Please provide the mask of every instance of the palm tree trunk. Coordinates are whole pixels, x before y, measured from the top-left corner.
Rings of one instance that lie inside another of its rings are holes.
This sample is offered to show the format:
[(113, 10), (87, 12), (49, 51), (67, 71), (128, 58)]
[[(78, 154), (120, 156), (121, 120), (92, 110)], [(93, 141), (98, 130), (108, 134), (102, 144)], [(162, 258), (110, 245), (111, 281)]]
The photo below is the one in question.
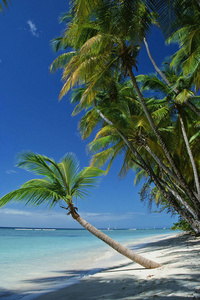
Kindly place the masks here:
[(176, 198), (172, 198), (169, 194), (170, 202), (166, 196), (166, 198), (169, 202), (172, 207), (173, 207), (175, 211), (177, 211), (180, 216), (192, 227), (195, 233), (199, 235), (200, 233), (200, 222), (198, 218), (198, 220), (193, 217), (189, 212), (184, 209), (174, 200)]
[[(200, 224), (198, 216), (198, 211), (200, 211), (200, 210), (197, 210), (197, 213), (194, 213), (193, 209), (182, 197), (178, 196), (177, 201), (178, 199), (181, 204), (181, 206), (177, 203), (175, 199), (178, 195), (176, 191), (171, 192), (173, 189), (168, 187), (168, 184), (162, 181), (156, 176), (151, 167), (147, 164), (146, 163), (137, 151), (129, 141), (123, 134), (121, 131), (116, 128), (116, 130), (121, 137), (124, 141), (127, 146), (131, 151), (135, 157), (139, 160), (141, 166), (147, 173), (150, 177), (154, 183), (155, 185), (160, 191), (170, 204), (191, 226), (197, 234), (200, 233)], [(96, 103), (94, 105), (98, 113), (105, 122), (112, 126), (115, 126), (112, 121), (105, 117), (103, 113), (96, 107)], [(180, 207), (182, 206), (183, 204), (185, 208)], [(166, 190), (166, 186), (168, 190), (167, 192)], [(187, 212), (185, 210), (186, 208)], [(164, 184), (164, 189), (163, 187)], [(189, 205), (189, 210), (188, 208)]]
[(178, 176), (177, 178), (176, 175), (166, 166), (165, 165), (157, 156), (151, 149), (148, 145), (145, 145), (144, 147), (147, 151), (154, 159), (163, 170), (176, 181), (179, 182)]
[[(191, 151), (187, 135), (185, 129), (184, 123), (182, 118), (179, 113), (180, 120), (182, 133), (183, 135), (190, 160), (192, 165), (194, 176), (196, 186), (198, 197), (195, 197), (199, 199), (200, 191), (200, 187), (198, 174), (194, 160), (193, 155)], [(143, 39), (147, 52), (147, 53), (155, 69), (169, 87), (171, 84), (170, 82), (163, 73), (158, 67), (153, 58), (149, 49), (148, 42), (147, 44), (146, 38)], [(194, 112), (200, 116), (200, 110), (193, 104), (188, 100), (186, 103)], [(197, 208), (198, 210), (199, 208), (199, 206), (198, 201), (195, 200), (194, 203)], [(179, 93), (178, 89), (174, 88), (174, 92), (177, 94)]]
[[(171, 85), (169, 81), (164, 74), (158, 67), (152, 56), (150, 51), (149, 48), (146, 38), (143, 39), (147, 52), (147, 53), (154, 67), (157, 72), (161, 77), (167, 84), (168, 86), (172, 86)], [(178, 94), (178, 90), (176, 89), (173, 90)]]
[(189, 99), (186, 103), (199, 117), (200, 115), (200, 111), (192, 102), (191, 103)]
[(170, 191), (173, 196), (178, 200), (181, 205), (185, 207), (190, 214), (195, 218), (193, 219), (198, 219), (198, 215), (196, 211), (180, 196), (182, 195), (180, 195), (164, 181), (162, 180), (163, 181), (159, 180), (161, 181), (163, 186), (169, 191)]
[(194, 159), (189, 143), (185, 127), (183, 120), (183, 119), (180, 112), (179, 111), (179, 116), (181, 127), (182, 132), (184, 139), (187, 150), (190, 160), (190, 161), (192, 165), (194, 177), (195, 182), (198, 195), (200, 195), (200, 186), (198, 174), (196, 166)]
[(151, 269), (161, 267), (161, 264), (155, 262), (145, 258), (142, 256), (138, 254), (137, 254), (126, 247), (117, 242), (102, 232), (86, 221), (77, 214), (79, 216), (74, 217), (72, 216), (78, 223), (95, 236), (100, 239), (115, 250), (121, 254), (125, 256), (135, 262), (139, 264), (148, 269)]
[[(147, 52), (147, 53), (154, 67), (157, 72), (169, 87), (171, 87), (171, 83), (170, 82), (166, 77), (163, 72), (159, 69), (156, 63), (151, 54), (146, 38), (143, 39)], [(186, 103), (190, 108), (191, 109), (197, 114), (200, 116), (200, 110), (192, 103), (188, 100)], [(179, 93), (178, 89), (174, 88), (174, 92), (177, 94)]]
[(188, 186), (187, 182), (178, 169), (173, 159), (173, 158), (161, 136), (157, 128), (147, 107), (144, 99), (142, 94), (141, 93), (131, 67), (128, 67), (128, 72), (136, 92), (139, 98), (145, 114), (148, 120), (150, 125), (156, 136), (162, 148), (164, 153), (176, 175), (178, 178), (183, 188), (184, 186), (185, 191), (191, 200), (195, 205), (196, 206), (200, 208), (199, 205), (199, 201), (195, 196)]
[(144, 99), (142, 94), (141, 93), (131, 67), (129, 67), (128, 70), (129, 75), (131, 79), (133, 85), (138, 96), (143, 109), (146, 116), (152, 129), (156, 136), (162, 148), (165, 155), (173, 169), (176, 174), (177, 177), (182, 181), (183, 179), (170, 153), (158, 130), (152, 118), (151, 114), (150, 114)]

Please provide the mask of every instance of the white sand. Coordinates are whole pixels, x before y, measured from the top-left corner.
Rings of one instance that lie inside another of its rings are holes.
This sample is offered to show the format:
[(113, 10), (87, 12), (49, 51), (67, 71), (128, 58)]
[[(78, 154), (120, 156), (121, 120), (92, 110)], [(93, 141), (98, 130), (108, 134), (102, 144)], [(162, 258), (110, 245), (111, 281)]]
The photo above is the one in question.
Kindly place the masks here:
[(36, 298), (38, 300), (93, 300), (102, 299), (106, 300), (113, 299), (161, 299), (163, 300), (168, 298), (177, 300), (192, 299), (200, 299), (200, 238), (187, 235), (179, 235), (166, 238), (149, 244), (136, 252), (164, 265), (160, 268), (149, 270), (145, 269), (139, 265), (134, 263), (127, 259), (122, 260), (117, 262), (116, 257), (114, 262), (110, 256), (108, 266), (104, 271), (85, 277), (78, 283), (56, 291), (42, 295)]

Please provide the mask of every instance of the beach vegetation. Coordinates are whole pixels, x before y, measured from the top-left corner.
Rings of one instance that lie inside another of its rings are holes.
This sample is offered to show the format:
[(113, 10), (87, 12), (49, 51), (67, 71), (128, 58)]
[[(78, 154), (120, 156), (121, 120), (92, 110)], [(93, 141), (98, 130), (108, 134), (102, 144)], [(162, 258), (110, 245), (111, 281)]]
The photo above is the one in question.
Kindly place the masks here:
[(74, 204), (75, 201), (85, 198), (89, 193), (88, 189), (96, 186), (99, 180), (99, 177), (105, 173), (101, 169), (91, 166), (79, 170), (79, 163), (75, 155), (71, 153), (66, 154), (58, 164), (51, 158), (31, 152), (25, 152), (18, 156), (17, 166), (33, 173), (40, 177), (24, 183), (20, 188), (11, 192), (0, 198), (0, 208), (10, 202), (20, 202), (32, 206), (45, 205), (50, 208), (59, 205), (63, 209), (67, 211), (67, 215), (71, 215), (74, 220), (75, 220), (83, 227), (95, 236), (123, 255), (146, 268), (150, 269), (160, 267), (161, 265), (134, 252), (114, 240), (93, 226), (81, 217), (78, 212), (78, 208)]
[(185, 232), (194, 234), (195, 233), (193, 229), (185, 220), (180, 217), (179, 216), (178, 222), (174, 223), (172, 227), (169, 229), (174, 230), (178, 230), (185, 231)]
[[(81, 86), (72, 99), (72, 103), (76, 105), (73, 113), (86, 112), (78, 125), (83, 138), (87, 138), (93, 131), (97, 134), (88, 147), (94, 153), (90, 165), (99, 167), (108, 162), (108, 170), (117, 155), (124, 154), (124, 161), (119, 175), (125, 175), (130, 168), (136, 172), (136, 182), (146, 177), (148, 190), (156, 204), (169, 211), (176, 212), (191, 226), (196, 233), (200, 233), (200, 218), (199, 147), (199, 116), (200, 112), (198, 91), (199, 87), (198, 76), (199, 39), (198, 23), (191, 25), (189, 20), (194, 12), (197, 19), (199, 15), (199, 1), (138, 1), (84, 1), (88, 4), (83, 7), (83, 1), (76, 0), (72, 4), (70, 12), (64, 15), (61, 20), (65, 23), (66, 28), (61, 37), (54, 40), (53, 45), (55, 49), (65, 51), (51, 64), (51, 72), (55, 71), (59, 68), (63, 69), (63, 87), (60, 93), (60, 99), (70, 90), (74, 90), (77, 86)], [(155, 25), (159, 25), (169, 42), (178, 42), (181, 49), (160, 70), (151, 54), (147, 41), (150, 30)], [(138, 53), (144, 45), (156, 72), (152, 75), (142, 74), (136, 77)]]

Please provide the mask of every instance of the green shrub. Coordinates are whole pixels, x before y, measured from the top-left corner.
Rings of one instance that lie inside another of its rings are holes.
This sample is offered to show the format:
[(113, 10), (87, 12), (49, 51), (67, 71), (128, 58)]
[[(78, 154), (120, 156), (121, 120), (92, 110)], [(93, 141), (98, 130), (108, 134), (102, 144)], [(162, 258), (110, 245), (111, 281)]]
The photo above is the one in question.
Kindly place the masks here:
[(194, 231), (190, 225), (181, 217), (180, 216), (178, 222), (174, 223), (172, 227), (169, 229), (174, 230), (180, 230), (188, 232), (190, 232), (194, 233)]

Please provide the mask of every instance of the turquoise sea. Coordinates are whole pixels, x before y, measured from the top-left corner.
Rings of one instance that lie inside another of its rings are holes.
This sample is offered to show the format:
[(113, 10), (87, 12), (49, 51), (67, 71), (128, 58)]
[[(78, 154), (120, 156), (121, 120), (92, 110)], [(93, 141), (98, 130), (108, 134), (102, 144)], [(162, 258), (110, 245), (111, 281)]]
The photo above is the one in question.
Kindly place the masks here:
[[(73, 229), (38, 229), (16, 228), (0, 228), (0, 299), (31, 299), (30, 296), (39, 291), (54, 289), (71, 284), (84, 276), (97, 272), (101, 269), (106, 267), (106, 260), (108, 267), (109, 257), (116, 252), (85, 230)], [(117, 241), (125, 245), (129, 245), (132, 250), (136, 249), (146, 242), (154, 240), (159, 237), (174, 234), (168, 229), (137, 229), (121, 230), (104, 230), (102, 231)]]

